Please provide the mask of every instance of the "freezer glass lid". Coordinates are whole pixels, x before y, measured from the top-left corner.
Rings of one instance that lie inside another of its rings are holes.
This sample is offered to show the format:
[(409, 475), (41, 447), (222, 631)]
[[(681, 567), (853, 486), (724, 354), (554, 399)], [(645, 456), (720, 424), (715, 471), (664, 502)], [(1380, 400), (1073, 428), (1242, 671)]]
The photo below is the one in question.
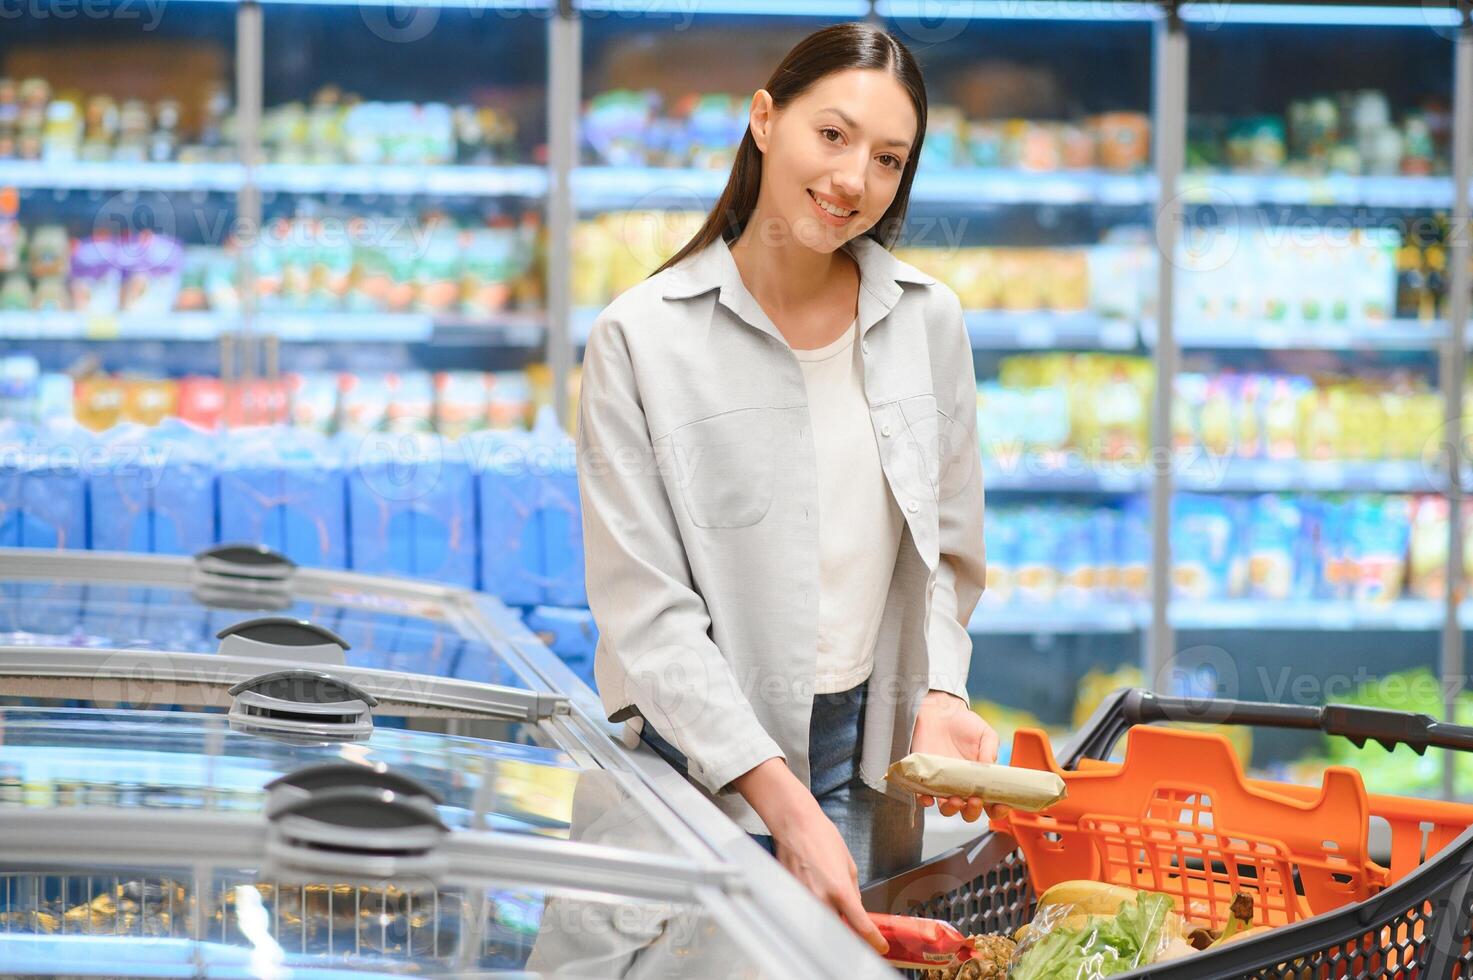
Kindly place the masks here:
[[(672, 854), (680, 850), (608, 771), (583, 767), (561, 749), (375, 726), (369, 739), (353, 742), (301, 744), (234, 729), (225, 715), (166, 711), (0, 708), (0, 814), (10, 808), (122, 807), (147, 809), (260, 811), (265, 806), (268, 784), (284, 775), (327, 763), (381, 764), (397, 775), (410, 778), (438, 797), (441, 820), (452, 829), (486, 829), (560, 839), (576, 839), (637, 851)], [(535, 725), (508, 725), (507, 731), (533, 736)]]
[(654, 900), (605, 891), (542, 887), (511, 880), (435, 887), (412, 880), (344, 884), (277, 881), (260, 876), (255, 869), (178, 868), (0, 869), (0, 975), (35, 974), (166, 976), (322, 977), (338, 975), (457, 975), (580, 978), (769, 978), (711, 910), (693, 901)]
[(0, 582), (0, 646), (35, 646), (215, 653), (220, 644), (217, 634), (223, 629), (266, 615), (303, 620), (336, 633), (349, 645), (344, 657), (347, 666), (454, 678), (524, 690), (530, 685), (491, 647), (462, 633), (439, 603), (383, 595), (346, 586), (325, 597), (295, 600), (285, 607), (219, 608), (199, 602), (192, 590), (167, 586), (58, 581)]

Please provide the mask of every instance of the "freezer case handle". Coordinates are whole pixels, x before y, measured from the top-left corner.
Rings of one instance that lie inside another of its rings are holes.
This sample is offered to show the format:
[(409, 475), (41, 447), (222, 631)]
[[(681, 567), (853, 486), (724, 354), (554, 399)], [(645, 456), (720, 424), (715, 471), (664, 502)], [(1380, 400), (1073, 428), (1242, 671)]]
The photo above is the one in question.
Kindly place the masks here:
[(293, 871), (340, 876), (379, 878), (400, 874), (436, 875), (445, 870), (445, 859), (438, 846), (449, 831), (429, 799), (369, 785), (332, 787), (303, 795), (270, 814), (266, 853), (273, 871)]
[(229, 715), (233, 726), (258, 733), (318, 741), (360, 741), (369, 737), (373, 731), (372, 710), (378, 700), (352, 684), (324, 672), (301, 669), (288, 669), (266, 673), (238, 683), (228, 690), (233, 699)]
[(291, 586), (297, 565), (279, 553), (259, 544), (231, 543), (214, 546), (194, 555), (194, 590), (196, 598), (203, 603), (214, 607), (253, 609), (283, 609), (291, 604)]
[(296, 803), (317, 794), (343, 788), (387, 791), (433, 809), (444, 802), (442, 795), (414, 779), (389, 768), (382, 762), (371, 763), (339, 761), (304, 766), (279, 777), (266, 785), (267, 797), (265, 811), (268, 819), (286, 810)]
[(308, 621), (288, 617), (268, 616), (239, 622), (219, 631), (216, 638), (221, 641), (217, 652), (222, 655), (267, 660), (286, 661), (296, 664), (308, 663), (326, 666), (346, 666), (345, 652), (352, 647), (347, 642), (331, 630)]

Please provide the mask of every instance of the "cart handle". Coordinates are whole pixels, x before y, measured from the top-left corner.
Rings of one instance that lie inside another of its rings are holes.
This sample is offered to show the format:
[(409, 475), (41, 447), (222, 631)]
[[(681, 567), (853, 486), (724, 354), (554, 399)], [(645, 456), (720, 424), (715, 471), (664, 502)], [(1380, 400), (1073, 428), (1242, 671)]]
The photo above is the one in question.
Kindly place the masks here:
[(1164, 721), (1313, 730), (1347, 738), (1359, 748), (1373, 740), (1390, 751), (1398, 745), (1407, 745), (1420, 755), (1430, 747), (1473, 752), (1473, 728), (1439, 721), (1426, 714), (1341, 704), (1318, 706), (1220, 699), (1198, 699), (1161, 696), (1140, 688), (1125, 688), (1108, 695), (1076, 737), (1060, 753), (1064, 767), (1074, 769), (1083, 758), (1106, 759), (1122, 735), (1133, 725)]

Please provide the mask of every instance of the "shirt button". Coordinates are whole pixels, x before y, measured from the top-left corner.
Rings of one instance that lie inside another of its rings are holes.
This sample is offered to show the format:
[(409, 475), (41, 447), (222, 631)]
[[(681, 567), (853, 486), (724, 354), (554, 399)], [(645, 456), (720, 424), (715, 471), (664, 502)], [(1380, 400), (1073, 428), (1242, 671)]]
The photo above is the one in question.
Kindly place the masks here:
[(867, 341), (863, 341), (861, 345), (862, 352), (865, 354), (869, 353), (870, 349)]
[(888, 437), (892, 435), (892, 428), (887, 424), (882, 426), (881, 431), (882, 437)]
[(911, 501), (907, 503), (907, 511), (913, 514), (918, 512), (919, 506), (916, 501)]

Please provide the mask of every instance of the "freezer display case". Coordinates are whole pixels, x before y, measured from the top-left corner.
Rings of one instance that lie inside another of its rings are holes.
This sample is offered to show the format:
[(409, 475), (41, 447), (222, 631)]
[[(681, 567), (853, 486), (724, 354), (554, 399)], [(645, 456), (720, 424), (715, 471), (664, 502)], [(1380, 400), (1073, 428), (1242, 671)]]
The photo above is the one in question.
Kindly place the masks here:
[(891, 976), (891, 970), (680, 776), (646, 749), (625, 749), (592, 693), (493, 597), (419, 583), (301, 569), (260, 547), (225, 546), (189, 559), (5, 550), (0, 559), (0, 974), (255, 976), (399, 975), (625, 977)]

